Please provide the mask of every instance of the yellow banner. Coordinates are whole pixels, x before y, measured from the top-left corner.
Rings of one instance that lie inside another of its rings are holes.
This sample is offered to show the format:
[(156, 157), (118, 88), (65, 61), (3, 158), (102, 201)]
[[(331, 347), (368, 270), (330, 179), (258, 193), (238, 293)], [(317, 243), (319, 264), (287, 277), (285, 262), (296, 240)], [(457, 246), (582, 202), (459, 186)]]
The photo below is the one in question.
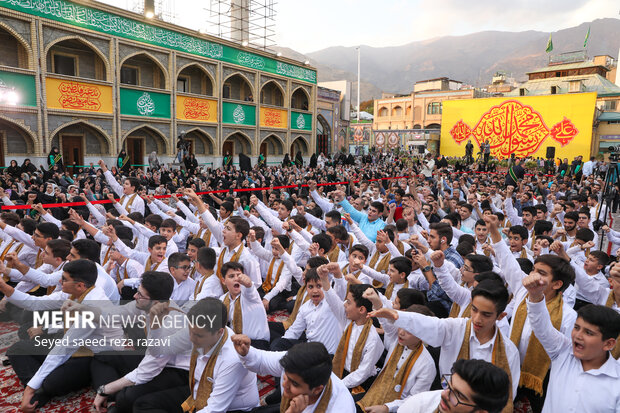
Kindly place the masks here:
[(182, 96), (177, 96), (177, 119), (217, 123), (217, 102), (216, 100)]
[(520, 158), (528, 156), (545, 158), (547, 147), (556, 147), (555, 157), (572, 159), (580, 154), (589, 159), (590, 154), (596, 97), (596, 93), (581, 93), (543, 96), (452, 100), (443, 102), (440, 153), (445, 156), (465, 156), (465, 146), (469, 140), (474, 144), (474, 156), (479, 150), (480, 145), (488, 140), (490, 144), (492, 156), (502, 159), (508, 158), (513, 153)]
[(53, 109), (62, 109), (104, 113), (113, 113), (112, 87), (82, 82), (78, 82), (61, 79), (47, 78), (46, 85), (47, 107)]
[(269, 108), (264, 107), (260, 107), (260, 127), (279, 128), (287, 128), (287, 111), (285, 110)]

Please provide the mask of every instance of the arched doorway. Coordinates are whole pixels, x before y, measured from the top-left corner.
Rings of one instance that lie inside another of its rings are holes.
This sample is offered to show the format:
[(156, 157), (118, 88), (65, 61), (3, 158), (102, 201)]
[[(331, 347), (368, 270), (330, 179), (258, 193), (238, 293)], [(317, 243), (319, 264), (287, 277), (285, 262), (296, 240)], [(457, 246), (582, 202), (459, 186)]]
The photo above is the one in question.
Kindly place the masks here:
[(242, 153), (250, 157), (252, 153), (252, 145), (250, 139), (239, 131), (228, 136), (224, 142), (222, 148), (222, 155), (228, 153), (232, 155), (238, 155)]
[(157, 130), (145, 125), (134, 129), (128, 133), (125, 139), (124, 144), (132, 165), (145, 165), (146, 159), (151, 152), (155, 151), (158, 157), (165, 156), (167, 152), (165, 137)]
[(275, 135), (270, 135), (261, 142), (260, 148), (260, 152), (267, 158), (277, 156), (282, 156), (284, 152), (283, 144), (281, 140)]
[(222, 97), (225, 99), (231, 99), (235, 100), (252, 102), (255, 100), (253, 96), (253, 90), (250, 84), (247, 79), (239, 74), (235, 74), (226, 79), (222, 87)]
[(262, 87), (260, 97), (260, 102), (261, 104), (277, 106), (282, 107), (284, 106), (284, 96), (282, 88), (274, 81), (269, 81)]
[(307, 111), (310, 110), (309, 99), (308, 95), (303, 88), (299, 87), (293, 93), (291, 97), (291, 108), (294, 109), (303, 110)]
[(299, 136), (292, 142), (290, 150), (290, 154), (291, 160), (294, 160), (297, 153), (297, 152), (301, 151), (303, 157), (304, 156), (308, 156), (308, 145), (306, 141), (303, 137)]
[(52, 45), (46, 55), (47, 72), (63, 75), (100, 80), (107, 80), (106, 64), (99, 51), (82, 40), (76, 38), (61, 41)]
[[(0, 119), (0, 166), (6, 166), (14, 156), (22, 156), (25, 158), (33, 154), (34, 154), (34, 144), (32, 136), (19, 126), (10, 121), (4, 119)], [(7, 150), (6, 156), (9, 161), (5, 162), (5, 155), (4, 150), (5, 146)]]
[(30, 51), (25, 46), (20, 39), (16, 38), (13, 34), (1, 27), (0, 28), (0, 41), (3, 46), (2, 53), (0, 53), (0, 65), (25, 69), (29, 69), (29, 57)]
[(190, 144), (189, 149), (189, 154), (200, 155), (214, 155), (214, 148), (213, 141), (209, 135), (203, 131), (199, 129), (193, 129), (186, 132), (185, 139), (189, 141)]
[(317, 149), (316, 153), (318, 154), (322, 153), (326, 155), (331, 153), (331, 129), (329, 125), (323, 116), (319, 114), (317, 117), (317, 126), (316, 130), (317, 136)]
[(102, 132), (95, 127), (85, 122), (75, 122), (62, 127), (52, 136), (52, 146), (57, 146), (62, 154), (64, 164), (68, 171), (74, 173), (78, 172), (72, 168), (85, 165), (91, 162), (96, 163), (97, 159), (110, 153), (110, 148), (108, 139)]

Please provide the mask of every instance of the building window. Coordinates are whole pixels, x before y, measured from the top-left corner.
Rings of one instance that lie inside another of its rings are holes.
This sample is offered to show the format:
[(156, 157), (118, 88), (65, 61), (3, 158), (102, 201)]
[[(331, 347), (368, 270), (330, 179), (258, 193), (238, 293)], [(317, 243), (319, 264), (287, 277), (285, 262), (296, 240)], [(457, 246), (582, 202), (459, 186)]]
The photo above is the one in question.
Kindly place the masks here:
[(569, 92), (581, 92), (582, 90), (582, 81), (580, 80), (575, 80), (577, 81), (573, 81), (569, 82)]
[(77, 76), (77, 67), (76, 62), (77, 60), (75, 56), (65, 55), (54, 53), (53, 56), (54, 69), (54, 73), (64, 75), (73, 76)]
[(189, 84), (189, 79), (185, 77), (179, 77), (177, 80), (177, 90), (178, 92), (189, 93), (190, 89)]
[(433, 102), (429, 104), (427, 108), (427, 114), (431, 115), (432, 114), (441, 114), (442, 112), (442, 103), (440, 102)]
[(615, 111), (617, 107), (617, 101), (615, 100), (606, 100), (608, 101), (604, 101), (602, 106), (601, 109), (605, 111)]
[(230, 84), (226, 83), (223, 86), (223, 93), (222, 97), (226, 99), (230, 99), (230, 90), (231, 92)]
[(139, 85), (139, 69), (135, 67), (127, 66), (123, 66), (121, 69), (121, 83), (126, 84), (135, 85)]
[(557, 86), (551, 86), (551, 88), (550, 93), (553, 94), (557, 94)]
[(519, 91), (519, 96), (524, 96), (526, 95), (526, 91), (528, 91), (524, 88), (520, 88)]

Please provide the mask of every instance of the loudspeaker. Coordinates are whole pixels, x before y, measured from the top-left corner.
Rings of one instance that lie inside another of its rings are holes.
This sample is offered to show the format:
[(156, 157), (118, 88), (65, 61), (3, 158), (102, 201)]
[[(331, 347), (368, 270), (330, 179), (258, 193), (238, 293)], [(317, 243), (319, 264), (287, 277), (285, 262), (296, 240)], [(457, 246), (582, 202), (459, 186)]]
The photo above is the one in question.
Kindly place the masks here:
[(554, 147), (547, 147), (546, 150), (546, 158), (549, 159), (555, 159), (555, 152), (556, 148)]

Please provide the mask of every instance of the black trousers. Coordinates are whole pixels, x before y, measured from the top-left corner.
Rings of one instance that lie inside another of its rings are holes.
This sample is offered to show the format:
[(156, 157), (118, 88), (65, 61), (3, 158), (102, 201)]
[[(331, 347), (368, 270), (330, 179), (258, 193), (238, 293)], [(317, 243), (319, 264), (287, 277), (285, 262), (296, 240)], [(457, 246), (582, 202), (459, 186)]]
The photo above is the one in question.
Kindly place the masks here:
[(182, 404), (190, 395), (190, 391), (187, 376), (185, 385), (178, 385), (174, 387), (169, 386), (166, 390), (156, 392), (145, 395), (137, 399), (134, 404), (133, 413), (183, 413)]
[[(7, 349), (6, 354), (10, 362), (12, 367), (20, 381), (25, 387), (43, 363), (50, 350), (48, 347), (39, 345), (33, 340), (26, 338), (15, 343)], [(57, 334), (39, 336), (40, 338), (51, 339), (61, 339), (64, 335), (62, 331)]]
[(304, 337), (303, 341), (300, 337), (300, 339), (290, 339), (280, 338), (271, 343), (270, 350), (273, 351), (286, 351), (288, 350), (296, 344), (298, 343), (307, 341)]

